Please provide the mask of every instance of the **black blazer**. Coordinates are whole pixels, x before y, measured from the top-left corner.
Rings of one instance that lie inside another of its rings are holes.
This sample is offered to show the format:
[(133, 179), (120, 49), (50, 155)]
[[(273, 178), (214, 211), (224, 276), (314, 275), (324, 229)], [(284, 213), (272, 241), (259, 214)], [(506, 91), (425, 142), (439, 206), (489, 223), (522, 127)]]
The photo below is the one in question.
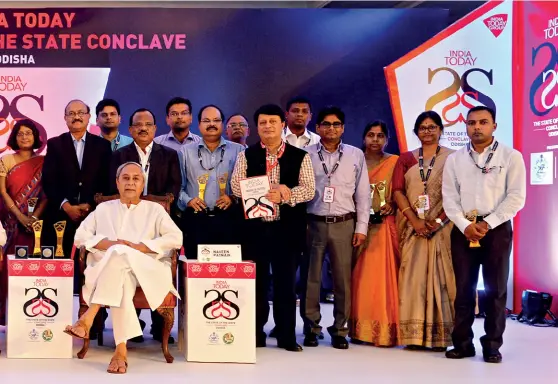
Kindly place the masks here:
[[(178, 153), (173, 149), (154, 143), (153, 144), (149, 167), (147, 193), (154, 195), (164, 195), (168, 193), (172, 193), (177, 203), (182, 181), (182, 177), (180, 169)], [(109, 191), (112, 195), (118, 193), (116, 185), (116, 173), (119, 166), (130, 161), (140, 163), (140, 159), (134, 142), (113, 152), (110, 168), (110, 186)]]
[(94, 194), (99, 193), (106, 193), (108, 189), (108, 173), (112, 151), (109, 141), (105, 139), (87, 132), (85, 138), (85, 143), (81, 169), (80, 169), (74, 144), (70, 132), (49, 139), (47, 143), (47, 150), (43, 167), (42, 180), (43, 188), (48, 200), (49, 212), (59, 211), (62, 200), (67, 199), (71, 205), (87, 203), (94, 207)]

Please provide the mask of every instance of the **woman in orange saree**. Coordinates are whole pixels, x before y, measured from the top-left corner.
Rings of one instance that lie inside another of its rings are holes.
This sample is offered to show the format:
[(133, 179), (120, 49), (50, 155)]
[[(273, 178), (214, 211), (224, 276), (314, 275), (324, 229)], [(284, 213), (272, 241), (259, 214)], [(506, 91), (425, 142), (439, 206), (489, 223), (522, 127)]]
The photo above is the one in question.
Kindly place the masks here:
[(363, 246), (357, 251), (359, 256), (356, 263), (352, 279), (352, 307), (350, 333), (351, 341), (357, 344), (365, 342), (378, 346), (387, 347), (399, 345), (399, 310), (398, 285), (397, 281), (399, 256), (397, 230), (395, 222), (393, 203), (391, 201), (391, 183), (392, 175), (398, 156), (383, 152), (388, 140), (388, 132), (386, 124), (380, 120), (366, 125), (363, 136), (364, 148), (368, 168), (369, 182), (374, 188), (372, 199), (372, 210), (381, 215), (372, 215), (369, 224), (367, 238)]
[[(3, 255), (13, 254), (16, 245), (27, 246), (29, 252), (33, 252), (34, 236), (31, 227), (32, 223), (39, 219), (46, 206), (46, 199), (42, 193), (41, 179), (44, 156), (37, 156), (34, 151), (42, 146), (39, 131), (31, 120), (26, 119), (16, 122), (8, 140), (8, 145), (16, 153), (4, 155), (0, 160), (0, 212), (0, 219), (7, 235), (7, 241), (4, 247)], [(5, 314), (4, 305), (7, 283), (7, 279), (3, 275), (0, 282), (0, 324), (5, 324), (4, 318)], [(38, 198), (37, 202), (31, 214), (29, 204), (33, 198)], [(5, 264), (8, 257), (4, 257)]]
[(451, 255), (450, 236), (452, 227), (443, 210), (442, 201), (442, 177), (444, 165), (447, 158), (453, 151), (438, 144), (444, 126), (439, 115), (431, 110), (420, 114), (415, 123), (414, 131), (422, 144), (419, 149), (401, 154), (394, 171), (393, 180), (393, 193), (399, 209), (397, 220), (400, 242), (401, 262), (399, 274), (400, 324), (401, 344), (415, 350), (430, 348), (437, 352), (445, 351), (452, 343), (451, 336), (454, 318), (454, 303), (456, 291)]

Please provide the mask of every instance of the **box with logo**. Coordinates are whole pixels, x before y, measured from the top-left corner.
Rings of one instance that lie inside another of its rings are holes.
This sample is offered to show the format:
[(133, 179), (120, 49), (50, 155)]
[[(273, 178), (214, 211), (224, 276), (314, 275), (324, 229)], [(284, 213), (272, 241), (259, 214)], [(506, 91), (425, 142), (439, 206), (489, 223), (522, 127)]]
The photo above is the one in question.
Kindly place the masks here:
[(16, 259), (15, 256), (8, 256), (8, 295), (7, 318), (7, 358), (72, 358), (72, 338), (63, 333), (65, 326), (72, 323), (73, 303), (73, 284), (74, 264), (73, 260)]
[(184, 349), (186, 360), (196, 362), (213, 362), (256, 363), (255, 335), (255, 285), (256, 267), (254, 263), (247, 262), (231, 263), (204, 263), (189, 261), (183, 263), (185, 295), (184, 300)]

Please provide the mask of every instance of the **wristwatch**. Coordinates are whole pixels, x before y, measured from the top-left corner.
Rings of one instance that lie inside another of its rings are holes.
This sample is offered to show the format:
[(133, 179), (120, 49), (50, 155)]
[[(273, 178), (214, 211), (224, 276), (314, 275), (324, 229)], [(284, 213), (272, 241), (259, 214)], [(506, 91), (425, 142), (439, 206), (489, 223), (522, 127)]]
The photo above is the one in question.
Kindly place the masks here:
[(442, 220), (443, 219), (437, 218), (436, 217), (435, 222), (441, 226), (442, 228), (444, 225), (444, 224)]

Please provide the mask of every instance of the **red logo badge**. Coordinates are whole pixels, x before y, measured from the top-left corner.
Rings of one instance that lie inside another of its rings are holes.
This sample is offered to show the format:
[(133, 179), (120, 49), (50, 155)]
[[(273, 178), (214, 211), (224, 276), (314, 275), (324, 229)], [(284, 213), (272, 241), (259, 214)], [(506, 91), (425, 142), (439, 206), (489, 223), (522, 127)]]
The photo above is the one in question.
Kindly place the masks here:
[(38, 263), (30, 263), (28, 266), (29, 271), (34, 275), (37, 273), (40, 268), (40, 264)]
[(214, 276), (218, 273), (220, 268), (219, 265), (215, 264), (209, 264), (207, 270), (208, 268), (209, 273), (213, 276)]
[(498, 14), (489, 17), (483, 20), (484, 23), (496, 38), (502, 33), (507, 24), (508, 14)]
[(233, 276), (236, 272), (237, 269), (235, 265), (230, 264), (225, 267), (225, 271), (229, 276)]
[(191, 264), (190, 267), (190, 271), (195, 275), (193, 276), (197, 276), (201, 273), (202, 269), (201, 265), (197, 264)]
[(71, 275), (69, 274), (73, 273), (73, 263), (72, 263), (67, 262), (63, 263), (61, 268), (65, 275)]
[(243, 272), (245, 273), (247, 277), (251, 277), (254, 272), (254, 267), (251, 265), (245, 265), (243, 268)]
[(56, 268), (56, 265), (53, 263), (46, 263), (44, 266), (45, 271), (50, 275), (51, 275), (55, 272)]
[(11, 263), (11, 267), (15, 274), (19, 275), (22, 272), (23, 268), (23, 264), (19, 263)]

